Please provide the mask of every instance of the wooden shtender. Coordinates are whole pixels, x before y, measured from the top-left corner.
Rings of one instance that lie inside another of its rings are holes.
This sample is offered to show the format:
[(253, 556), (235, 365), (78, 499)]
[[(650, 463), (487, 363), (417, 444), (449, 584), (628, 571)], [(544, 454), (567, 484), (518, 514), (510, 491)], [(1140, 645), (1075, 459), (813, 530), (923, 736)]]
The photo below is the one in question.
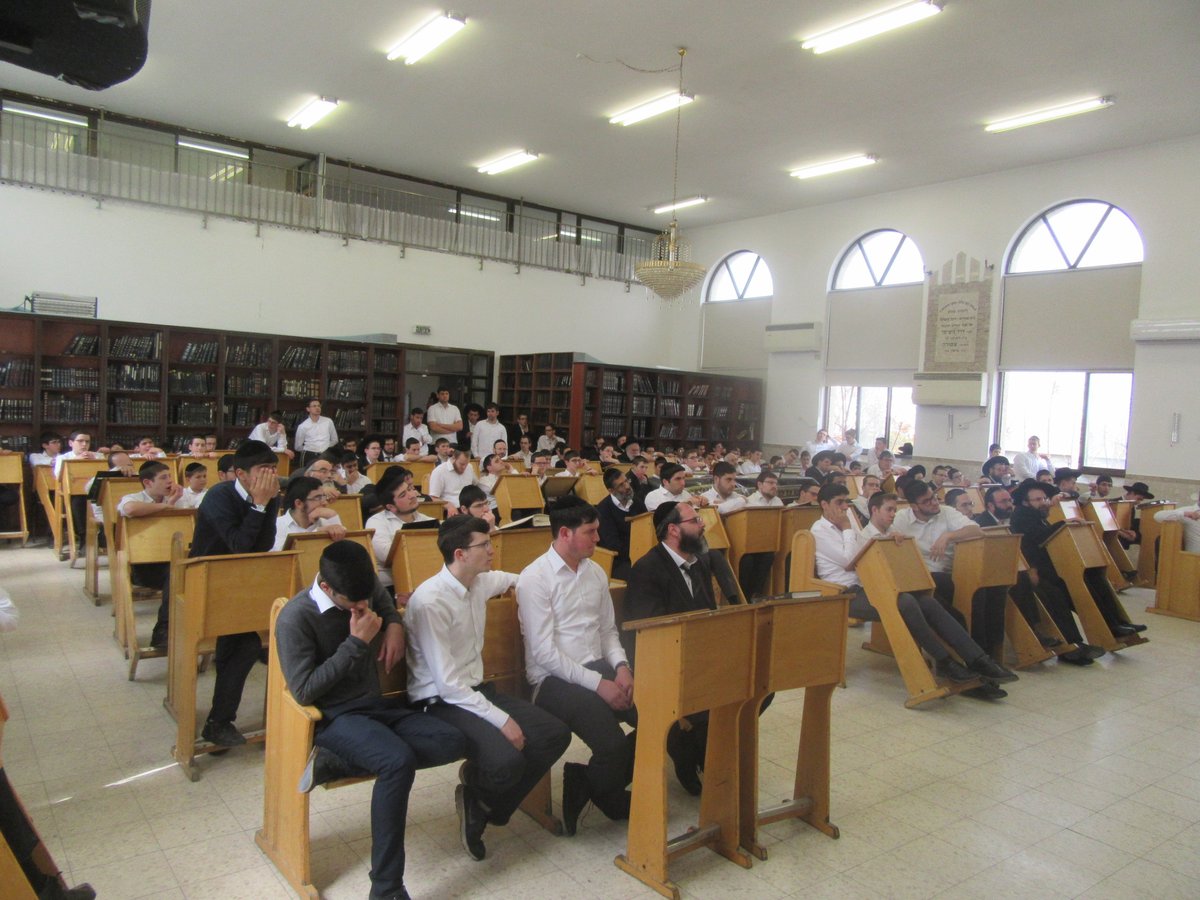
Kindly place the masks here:
[[(197, 684), (196, 657), (220, 636), (269, 630), (271, 604), (280, 596), (290, 596), (296, 591), (296, 551), (285, 551), (186, 558), (180, 535), (172, 542), (172, 586), (168, 659), (168, 692), (164, 705), (177, 721), (177, 738), (171, 754), (191, 780), (199, 780), (196, 755), (224, 749), (208, 742), (197, 741)], [(263, 741), (263, 731), (244, 733), (249, 742)]]
[(68, 546), (70, 559), (73, 565), (79, 551), (75, 542), (74, 512), (69, 499), (76, 496), (86, 496), (88, 492), (88, 483), (97, 473), (108, 469), (106, 459), (74, 459), (64, 460), (61, 466), (55, 498), (58, 516), (65, 516), (66, 526), (62, 539)]
[(349, 531), (357, 532), (363, 530), (362, 503), (361, 495), (356, 494), (344, 494), (335, 498), (328, 504), (338, 515), (344, 527)]
[(26, 506), (24, 486), (24, 469), (23, 454), (17, 453), (5, 453), (0, 455), (0, 485), (7, 485), (16, 489), (18, 495), (17, 504), (18, 527), (15, 531), (0, 532), (0, 539), (13, 539), (20, 538), (23, 547), (29, 537), (29, 530), (26, 515)]
[(493, 488), (493, 495), (497, 501), (497, 507), (504, 522), (510, 522), (515, 518), (513, 510), (533, 510), (540, 512), (544, 509), (545, 501), (536, 476), (530, 475), (500, 475)]
[[(871, 604), (880, 616), (880, 622), (872, 622), (872, 641), (863, 644), (864, 649), (893, 654), (909, 695), (904, 705), (909, 708), (981, 685), (978, 679), (959, 684), (938, 682), (898, 610), (898, 598), (901, 593), (913, 594), (933, 590), (934, 584), (914, 540), (906, 539), (899, 541), (885, 537), (868, 542), (852, 564)], [(876, 630), (881, 628), (885, 641), (874, 641)]]
[(729, 539), (728, 559), (735, 577), (740, 579), (740, 563), (746, 554), (770, 552), (778, 554), (780, 550), (780, 524), (783, 511), (782, 507), (743, 507), (724, 517), (723, 524)]
[(129, 661), (128, 680), (134, 680), (140, 659), (159, 658), (167, 655), (166, 651), (141, 644), (137, 635), (131, 567), (136, 564), (171, 563), (174, 539), (178, 536), (184, 549), (190, 547), (195, 525), (196, 509), (165, 508), (154, 515), (137, 517), (120, 517), (115, 530), (115, 552), (110, 555), (110, 578), (112, 585), (114, 613), (117, 620), (117, 632)]
[(1155, 523), (1160, 527), (1159, 552), (1159, 566), (1155, 604), (1146, 611), (1193, 620), (1200, 621), (1200, 553), (1184, 551), (1184, 523), (1176, 522)]
[(788, 578), (787, 574), (789, 562), (794, 566), (794, 560), (789, 560), (789, 550), (792, 546), (793, 535), (801, 531), (811, 531), (811, 527), (821, 516), (820, 507), (816, 505), (804, 506), (791, 505), (783, 508), (779, 521), (779, 552), (776, 556), (772, 566), (771, 583), (771, 594), (783, 593)]
[(1114, 565), (1108, 569), (1108, 578), (1119, 590), (1129, 586), (1127, 574), (1135, 571), (1135, 567), (1121, 542), (1118, 532), (1119, 526), (1110, 507), (1102, 501), (1080, 503), (1085, 519), (1097, 527), (1103, 543), (1112, 560)]
[[(84, 593), (92, 599), (95, 605), (100, 605), (101, 599), (99, 588), (99, 559), (100, 555), (99, 536), (102, 528), (105, 538), (106, 551), (111, 565), (115, 555), (116, 522), (117, 518), (116, 508), (121, 498), (129, 494), (138, 492), (142, 489), (140, 477), (121, 477), (102, 478), (99, 487), (99, 504), (102, 514), (102, 522), (97, 522), (90, 509), (85, 526), (85, 562)], [(122, 633), (118, 617), (118, 636)]]
[(493, 532), (490, 536), (494, 550), (492, 570), (519, 573), (527, 566), (547, 551), (551, 547), (552, 539), (549, 527), (535, 527)]
[[(282, 550), (297, 550), (297, 583), (301, 585), (310, 585), (318, 574), (320, 558), (326, 547), (333, 542), (327, 531), (319, 530), (315, 532), (291, 534), (286, 538)], [(344, 539), (362, 545), (374, 560), (374, 553), (371, 541), (374, 534), (373, 530), (363, 530), (347, 531)]]
[[(315, 706), (301, 706), (286, 688), (275, 644), (275, 619), (289, 598), (279, 597), (271, 609), (266, 714), (267, 718), (264, 775), (264, 810), (262, 827), (255, 835), (256, 842), (299, 896), (316, 900), (321, 894), (311, 878), (310, 794), (298, 792), (297, 786), (312, 748), (315, 729), (323, 714)], [(501, 692), (528, 698), (523, 652), (515, 598), (510, 592), (488, 601), (483, 657), (486, 681), (493, 682)], [(553, 834), (561, 833), (561, 822), (552, 814), (550, 777), (549, 772), (523, 801), (520, 809)], [(406, 668), (402, 660), (389, 674), (379, 665), (380, 684), (384, 695), (403, 697), (406, 686)], [(321, 786), (327, 790), (370, 779), (353, 777)]]
[[(1079, 502), (1074, 500), (1065, 500), (1050, 507), (1048, 520), (1053, 524), (1069, 521), (1085, 521), (1094, 528), (1103, 553), (1105, 557), (1106, 577), (1116, 590), (1123, 590), (1129, 587), (1122, 570), (1110, 551), (1099, 524), (1085, 518)], [(1132, 567), (1119, 542), (1114, 541), (1119, 550), (1121, 557), (1130, 568), (1123, 571), (1130, 571)]]
[(57, 484), (51, 464), (33, 466), (33, 480), (35, 492), (41, 504), (49, 526), (53, 540), (54, 552), (57, 558), (62, 548), (62, 534), (63, 528), (62, 511), (56, 501)]
[(396, 593), (411, 593), (420, 584), (440, 571), (444, 561), (437, 546), (438, 529), (402, 529), (394, 534), (392, 543), (385, 565), (391, 572)]
[[(1116, 637), (1108, 626), (1088, 589), (1084, 575), (1086, 569), (1106, 569), (1110, 559), (1094, 528), (1089, 523), (1068, 521), (1044, 542), (1058, 576), (1066, 583), (1072, 604), (1083, 626), (1083, 632), (1088, 643), (1100, 646), (1112, 652), (1146, 642), (1145, 638), (1135, 634), (1127, 637)], [(1129, 620), (1120, 602), (1113, 594), (1119, 615), (1127, 624)]]
[(630, 556), (631, 564), (635, 563), (658, 543), (653, 524), (653, 512), (648, 512), (627, 518), (630, 529)]
[(602, 501), (608, 494), (608, 490), (604, 487), (603, 476), (596, 474), (585, 474), (579, 478), (575, 486), (575, 494), (590, 504), (595, 505)]
[(1158, 564), (1159, 540), (1163, 524), (1154, 519), (1157, 512), (1175, 509), (1177, 504), (1165, 501), (1152, 501), (1151, 503), (1139, 505), (1140, 515), (1139, 536), (1140, 534), (1138, 561), (1134, 580), (1137, 585), (1143, 587), (1155, 587), (1159, 568)]

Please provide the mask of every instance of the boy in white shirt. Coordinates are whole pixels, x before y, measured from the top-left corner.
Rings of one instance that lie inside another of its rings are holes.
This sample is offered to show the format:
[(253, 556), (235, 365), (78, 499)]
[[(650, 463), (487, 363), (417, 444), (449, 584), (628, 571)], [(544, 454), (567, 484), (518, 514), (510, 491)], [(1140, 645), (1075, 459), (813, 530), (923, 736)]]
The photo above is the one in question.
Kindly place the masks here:
[(198, 508), (207, 492), (207, 481), (208, 471), (205, 465), (196, 461), (187, 465), (184, 470), (184, 478), (186, 486), (176, 504), (178, 508)]
[(343, 540), (347, 532), (336, 512), (327, 505), (328, 499), (321, 482), (312, 477), (300, 476), (289, 481), (284, 503), (287, 511), (276, 519), (276, 537), (271, 551), (281, 551), (289, 534), (310, 533), (320, 530), (326, 531), (333, 541)]

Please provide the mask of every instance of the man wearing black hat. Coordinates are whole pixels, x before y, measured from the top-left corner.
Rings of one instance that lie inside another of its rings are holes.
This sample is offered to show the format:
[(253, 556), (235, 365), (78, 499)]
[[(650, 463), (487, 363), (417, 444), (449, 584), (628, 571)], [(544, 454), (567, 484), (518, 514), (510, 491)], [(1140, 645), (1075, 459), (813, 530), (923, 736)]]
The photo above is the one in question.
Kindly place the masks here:
[(1005, 486), (1010, 486), (1013, 482), (1010, 462), (1007, 457), (1000, 455), (990, 456), (982, 465), (982, 474), (989, 482)]
[(301, 790), (347, 775), (375, 774), (371, 805), (372, 842), (370, 898), (408, 898), (404, 883), (404, 844), (407, 804), (416, 769), (447, 764), (463, 756), (466, 742), (461, 732), (432, 716), (422, 715), (395, 698), (382, 698), (375, 660), (382, 660), (388, 672), (404, 658), (404, 630), (391, 596), (380, 586), (370, 554), (353, 541), (337, 541), (323, 550), (314, 584), (294, 596), (276, 618), (275, 630), (279, 660), (288, 688), (300, 704), (317, 706), (322, 714), (313, 739), (315, 747), (300, 785)]
[(1053, 474), (1053, 482), (1058, 491), (1055, 498), (1060, 502), (1066, 500), (1078, 500), (1080, 495), (1076, 489), (1077, 478), (1081, 475), (1081, 471), (1063, 467), (1056, 469)]
[(1139, 504), (1155, 499), (1155, 495), (1151, 493), (1148, 485), (1144, 482), (1138, 481), (1123, 486), (1124, 495), (1123, 499), (1135, 503), (1131, 520), (1131, 529), (1123, 530), (1119, 536), (1122, 545), (1127, 548), (1134, 544), (1140, 544), (1140, 513), (1138, 508)]
[[(233, 467), (234, 478), (217, 484), (210, 489), (198, 510), (190, 557), (271, 551), (275, 537), (279, 489), (276, 454), (262, 441), (250, 440), (243, 443), (234, 454)], [(202, 731), (204, 740), (227, 747), (245, 744), (245, 738), (233, 724), (240, 702), (244, 684), (262, 649), (258, 632), (218, 636), (214, 655), (215, 679), (212, 707)]]

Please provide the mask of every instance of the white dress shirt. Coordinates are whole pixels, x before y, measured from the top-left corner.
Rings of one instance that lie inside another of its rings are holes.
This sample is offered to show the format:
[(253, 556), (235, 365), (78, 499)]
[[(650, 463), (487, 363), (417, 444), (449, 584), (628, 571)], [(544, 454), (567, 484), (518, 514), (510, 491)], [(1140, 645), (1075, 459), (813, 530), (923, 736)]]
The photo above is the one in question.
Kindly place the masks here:
[[(395, 585), (390, 570), (385, 565), (396, 533), (402, 530), (406, 522), (393, 512), (386, 509), (369, 517), (364, 528), (375, 531), (372, 537), (372, 548), (377, 561), (377, 572), (380, 582), (386, 586)], [(419, 512), (414, 513), (413, 522), (432, 521), (432, 517)]]
[(278, 431), (273, 432), (269, 429), (268, 424), (264, 422), (257, 425), (250, 433), (249, 440), (260, 440), (273, 450), (286, 450), (288, 446), (288, 441), (285, 427), (280, 427)]
[(324, 527), (332, 525), (342, 525), (340, 518), (335, 514), (332, 518), (314, 519), (307, 528), (300, 526), (288, 511), (276, 519), (276, 534), (275, 541), (272, 547), (272, 552), (281, 551), (289, 534), (313, 533)]
[(482, 459), (493, 452), (495, 441), (502, 440), (507, 444), (508, 440), (507, 430), (503, 424), (499, 422), (492, 423), (485, 419), (477, 422), (472, 431), (472, 440), (471, 453), (473, 457)]
[(410, 422), (405, 424), (402, 430), (401, 448), (407, 447), (407, 441), (411, 438), (416, 438), (420, 443), (419, 450), (421, 455), (427, 455), (429, 446), (433, 443), (433, 439), (427, 425), (423, 423), (419, 426), (413, 426)]
[(152, 497), (144, 490), (125, 495), (119, 500), (116, 508), (118, 515), (125, 517), (129, 516), (128, 508), (129, 504), (138, 503), (158, 504), (163, 505), (164, 509), (169, 507), (164, 504), (162, 500), (157, 500)]
[(769, 499), (763, 497), (760, 491), (756, 491), (747, 498), (747, 505), (753, 507), (782, 507), (785, 505), (780, 497), (776, 496)]
[(319, 416), (315, 423), (309, 416), (297, 425), (295, 440), (295, 451), (300, 452), (322, 453), (330, 447), (338, 443), (338, 436), (333, 422), (329, 417)]
[[(439, 402), (429, 407), (426, 412), (426, 418), (428, 422), (448, 426), (464, 422), (463, 418), (457, 406), (450, 404), (443, 405)], [(447, 432), (438, 435), (438, 437), (445, 437), (452, 446), (457, 446), (457, 432)]]
[(854, 461), (862, 452), (864, 448), (856, 442), (843, 442), (836, 447), (836, 452), (841, 453), (846, 456), (847, 462)]
[(1184, 551), (1191, 553), (1200, 553), (1200, 520), (1189, 518), (1185, 514), (1190, 512), (1194, 513), (1200, 508), (1196, 504), (1171, 510), (1158, 511), (1154, 515), (1155, 521), (1164, 522), (1178, 521), (1182, 523), (1184, 535)]
[(527, 680), (537, 688), (547, 676), (552, 675), (595, 692), (602, 679), (601, 674), (584, 666), (602, 658), (615, 668), (627, 660), (619, 640), (607, 578), (602, 568), (591, 559), (583, 559), (574, 572), (552, 547), (523, 570), (517, 584), (518, 612), (524, 641)]
[(950, 507), (941, 506), (937, 515), (924, 522), (917, 519), (914, 511), (910, 508), (903, 509), (897, 513), (891, 530), (915, 539), (927, 566), (931, 572), (950, 572), (952, 568), (954, 549), (953, 544), (948, 545), (942, 558), (938, 560), (931, 559), (929, 555), (931, 546), (944, 534), (974, 524), (972, 520)]
[(368, 486), (373, 485), (373, 481), (360, 471), (356, 473), (356, 477), (353, 482), (347, 481), (346, 486), (348, 494), (359, 494)]
[(852, 527), (842, 530), (823, 516), (810, 527), (815, 546), (815, 555), (818, 578), (851, 588), (858, 586), (859, 581), (855, 573), (847, 568), (860, 549), (859, 534)]
[(1014, 476), (1019, 482), (1029, 478), (1036, 478), (1038, 471), (1047, 469), (1053, 477), (1055, 467), (1037, 454), (1027, 451), (1014, 454), (1011, 459)]
[(762, 467), (762, 463), (755, 463), (749, 460), (743, 460), (738, 466), (738, 473), (742, 475), (752, 475), (756, 476), (761, 473)]
[(439, 573), (421, 584), (409, 599), (405, 615), (408, 676), (407, 683), (409, 703), (438, 697), (480, 717), (497, 728), (503, 727), (510, 717), (475, 689), (484, 681), (483, 649), (488, 599), (503, 593), (517, 583), (518, 575), (504, 572), (486, 572), (478, 575), (469, 590), (444, 565)]
[(184, 489), (180, 497), (175, 504), (175, 508), (179, 509), (190, 508), (199, 508), (208, 491), (195, 492), (189, 487)]
[(87, 451), (82, 455), (78, 455), (73, 451), (67, 451), (57, 455), (54, 460), (54, 475), (56, 479), (60, 477), (63, 462), (67, 460), (78, 459), (100, 459), (101, 455), (92, 451)]
[(430, 474), (428, 486), (430, 496), (445, 502), (449, 502), (457, 507), (460, 492), (466, 486), (478, 483), (478, 479), (469, 463), (463, 473), (458, 473), (453, 467), (453, 458), (437, 466)]
[(727, 498), (722, 497), (714, 487), (704, 492), (700, 496), (708, 501), (710, 506), (716, 508), (720, 515), (727, 515), (748, 505), (747, 498), (735, 492)]
[(30, 453), (28, 457), (29, 464), (31, 467), (39, 465), (49, 465), (53, 466), (57, 457), (52, 457), (41, 451)]
[(838, 445), (835, 441), (829, 439), (824, 442), (811, 441), (806, 443), (805, 447), (809, 451), (810, 456), (814, 456), (819, 452), (827, 450), (832, 451), (836, 449)]
[(690, 494), (685, 490), (679, 494), (673, 494), (665, 487), (661, 487), (649, 492), (646, 496), (644, 500), (647, 511), (653, 511), (661, 504), (668, 501), (683, 502), (690, 499)]
[(550, 438), (544, 434), (537, 438), (536, 449), (540, 451), (548, 451), (553, 453), (558, 445), (565, 443), (564, 439), (556, 435), (554, 438)]

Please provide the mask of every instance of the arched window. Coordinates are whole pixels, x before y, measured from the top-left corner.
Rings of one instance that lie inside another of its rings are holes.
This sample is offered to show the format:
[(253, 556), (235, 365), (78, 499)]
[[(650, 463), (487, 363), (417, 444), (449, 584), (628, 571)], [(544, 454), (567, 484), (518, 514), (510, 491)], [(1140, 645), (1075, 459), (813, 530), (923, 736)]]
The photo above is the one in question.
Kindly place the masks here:
[(892, 229), (880, 229), (866, 234), (852, 243), (838, 263), (833, 282), (834, 290), (848, 290), (918, 283), (924, 281), (924, 264), (919, 249), (907, 235)]
[(1006, 271), (1010, 274), (1079, 269), (1135, 263), (1143, 261), (1144, 249), (1138, 229), (1126, 213), (1110, 203), (1093, 199), (1065, 203), (1047, 210), (1030, 222), (1016, 240)]
[(765, 260), (754, 252), (743, 250), (729, 255), (716, 266), (710, 280), (706, 298), (707, 302), (719, 302), (768, 297), (773, 296), (773, 280)]

